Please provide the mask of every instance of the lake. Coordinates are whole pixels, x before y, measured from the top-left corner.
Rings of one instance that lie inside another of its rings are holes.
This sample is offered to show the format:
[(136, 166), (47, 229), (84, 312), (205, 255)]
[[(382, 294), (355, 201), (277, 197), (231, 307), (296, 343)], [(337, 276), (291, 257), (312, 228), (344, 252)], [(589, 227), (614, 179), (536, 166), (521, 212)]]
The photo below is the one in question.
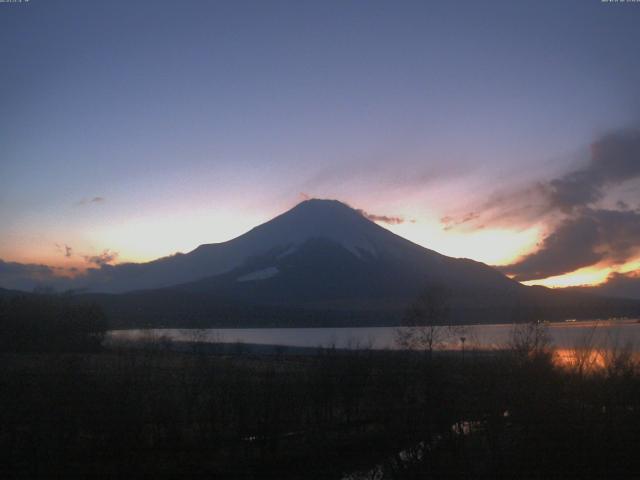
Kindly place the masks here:
[[(262, 328), (232, 329), (224, 328), (202, 329), (148, 329), (116, 330), (110, 331), (107, 338), (108, 342), (133, 341), (153, 341), (164, 337), (176, 342), (237, 343), (267, 345), (280, 345), (292, 347), (329, 347), (352, 349), (364, 348), (381, 349), (397, 349), (396, 338), (398, 327), (346, 327), (344, 328)], [(560, 350), (579, 348), (588, 345), (601, 349), (619, 348), (629, 346), (636, 352), (640, 351), (640, 322), (635, 319), (610, 319), (608, 320), (563, 322), (546, 324), (546, 329), (553, 346)], [(487, 325), (469, 325), (457, 326), (453, 332), (443, 331), (448, 338), (439, 345), (439, 349), (461, 349), (460, 337), (465, 337), (465, 349), (487, 349), (502, 348), (508, 344), (514, 328), (513, 324), (491, 324)]]

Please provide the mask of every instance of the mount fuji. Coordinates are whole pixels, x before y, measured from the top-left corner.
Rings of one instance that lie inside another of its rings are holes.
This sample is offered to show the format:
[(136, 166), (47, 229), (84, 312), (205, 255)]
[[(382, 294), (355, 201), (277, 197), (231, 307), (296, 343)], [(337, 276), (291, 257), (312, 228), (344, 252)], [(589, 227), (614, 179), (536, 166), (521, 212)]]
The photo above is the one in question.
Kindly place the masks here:
[[(602, 302), (594, 296), (554, 292), (544, 288), (525, 287), (485, 264), (468, 259), (448, 257), (413, 243), (389, 231), (364, 217), (360, 212), (338, 201), (312, 199), (228, 242), (203, 245), (186, 254), (179, 254), (143, 264), (125, 264), (104, 269), (84, 286), (94, 293), (82, 295), (91, 297), (103, 305), (114, 322), (119, 325), (188, 326), (287, 326), (380, 325), (397, 324), (409, 303), (428, 285), (438, 284), (450, 291), (453, 320), (467, 323), (513, 321), (514, 315), (533, 314), (542, 308), (554, 315), (582, 316), (578, 308), (599, 309)], [(633, 308), (631, 304), (620, 301), (615, 305)]]
[[(313, 199), (302, 202), (290, 210), (232, 240), (223, 243), (205, 244), (186, 254), (178, 254), (146, 263), (131, 263), (104, 267), (104, 271), (89, 278), (83, 287), (96, 292), (120, 293), (135, 290), (169, 287), (223, 274), (237, 273), (235, 280), (242, 282), (263, 280), (289, 273), (290, 260), (306, 255), (319, 256), (332, 257), (336, 255), (343, 256), (343, 261), (370, 267), (374, 264), (407, 268), (433, 280), (468, 284), (478, 281), (486, 285), (513, 287), (517, 284), (488, 266), (471, 260), (450, 258), (417, 245), (389, 231), (364, 217), (361, 213), (338, 201)], [(318, 264), (316, 270), (305, 272), (310, 276), (323, 274), (323, 267)]]

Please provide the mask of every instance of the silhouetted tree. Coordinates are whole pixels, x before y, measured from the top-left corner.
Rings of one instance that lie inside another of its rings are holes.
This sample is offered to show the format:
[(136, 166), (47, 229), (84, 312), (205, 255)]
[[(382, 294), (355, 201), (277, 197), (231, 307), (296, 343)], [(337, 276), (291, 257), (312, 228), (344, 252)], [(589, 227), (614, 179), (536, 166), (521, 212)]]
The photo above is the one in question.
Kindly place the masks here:
[(423, 350), (431, 356), (434, 349), (449, 337), (450, 331), (449, 327), (450, 311), (450, 293), (444, 286), (435, 284), (428, 287), (421, 294), (408, 308), (403, 318), (402, 327), (396, 330), (396, 343), (403, 348)]
[(544, 322), (533, 321), (525, 323), (515, 324), (510, 332), (509, 345), (509, 349), (518, 356), (524, 358), (534, 356), (545, 355), (550, 353), (551, 340), (549, 335), (547, 326)]

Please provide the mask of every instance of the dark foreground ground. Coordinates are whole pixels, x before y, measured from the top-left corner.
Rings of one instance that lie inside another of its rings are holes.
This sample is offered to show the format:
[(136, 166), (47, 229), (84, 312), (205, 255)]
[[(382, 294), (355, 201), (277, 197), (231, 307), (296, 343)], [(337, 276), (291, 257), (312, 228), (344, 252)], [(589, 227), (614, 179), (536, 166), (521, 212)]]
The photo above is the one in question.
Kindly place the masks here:
[(624, 353), (610, 359), (606, 368), (594, 373), (578, 365), (571, 370), (555, 367), (546, 349), (520, 349), (488, 355), (472, 354), (427, 355), (390, 352), (346, 352), (322, 350), (311, 356), (284, 352), (266, 355), (245, 352), (177, 351), (160, 348), (139, 350), (126, 349), (82, 354), (0, 354), (0, 478), (279, 478), (339, 479), (344, 478), (640, 478), (640, 376), (636, 367)]

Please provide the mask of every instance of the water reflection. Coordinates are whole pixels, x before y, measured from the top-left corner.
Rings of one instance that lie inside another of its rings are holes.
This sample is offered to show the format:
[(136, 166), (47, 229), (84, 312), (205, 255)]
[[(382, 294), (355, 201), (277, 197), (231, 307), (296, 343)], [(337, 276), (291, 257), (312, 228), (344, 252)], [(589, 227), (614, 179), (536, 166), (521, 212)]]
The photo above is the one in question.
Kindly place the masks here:
[[(406, 329), (395, 327), (350, 327), (346, 328), (261, 328), (239, 329), (157, 329), (115, 330), (108, 333), (107, 341), (114, 343), (126, 341), (158, 342), (167, 341), (180, 342), (273, 345), (281, 345), (289, 347), (359, 349), (399, 349), (398, 332)], [(557, 361), (563, 365), (604, 365), (609, 362), (612, 354), (618, 355), (627, 350), (638, 356), (640, 345), (640, 323), (636, 320), (600, 320), (594, 321), (553, 323), (543, 325), (550, 344), (556, 351)], [(514, 324), (494, 324), (490, 325), (467, 325), (443, 328), (442, 340), (433, 348), (439, 350), (489, 350), (509, 348), (514, 342)]]

